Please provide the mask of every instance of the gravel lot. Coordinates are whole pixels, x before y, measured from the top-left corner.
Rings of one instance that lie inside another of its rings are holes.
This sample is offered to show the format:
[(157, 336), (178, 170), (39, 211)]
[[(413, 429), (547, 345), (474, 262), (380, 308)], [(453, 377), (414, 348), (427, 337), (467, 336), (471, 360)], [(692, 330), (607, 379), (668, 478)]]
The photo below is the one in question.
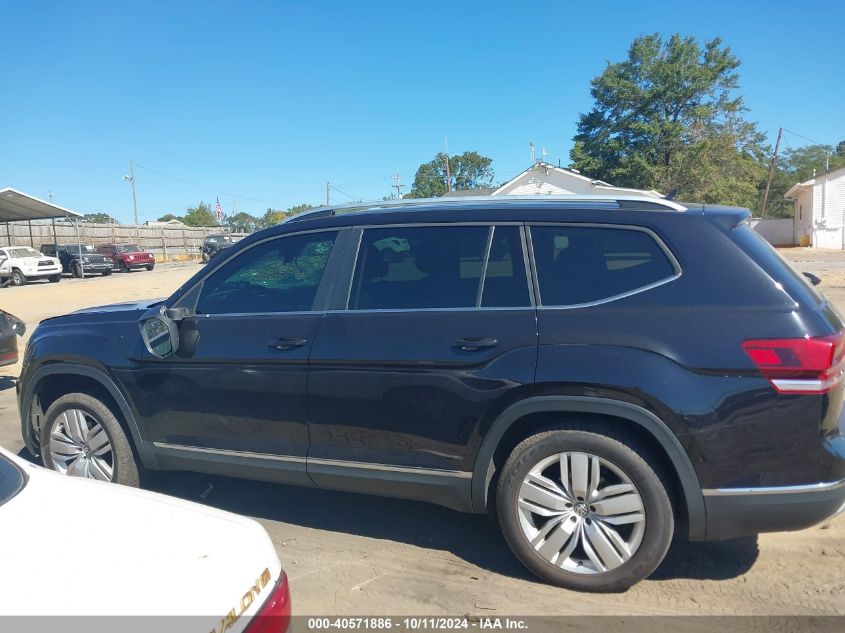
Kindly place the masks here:
[[(695, 544), (677, 542), (655, 577), (620, 595), (577, 594), (535, 582), (513, 558), (492, 522), (481, 516), (464, 515), (431, 505), (191, 474), (159, 473), (150, 485), (157, 490), (255, 517), (268, 529), (290, 578), (295, 610), (298, 614), (503, 616), (508, 615), (845, 615), (845, 516), (802, 532), (764, 535), (725, 543)], [(197, 265), (158, 266), (154, 271), (83, 280), (64, 279), (59, 285), (37, 283), (21, 288), (0, 289), (0, 307), (25, 320), (31, 332), (40, 319), (86, 306), (167, 295), (197, 270)], [(845, 253), (790, 249), (783, 252), (799, 269), (814, 272), (823, 278), (823, 287), (845, 313)], [(16, 452), (22, 450), (13, 383), (19, 367), (0, 368), (0, 445)]]

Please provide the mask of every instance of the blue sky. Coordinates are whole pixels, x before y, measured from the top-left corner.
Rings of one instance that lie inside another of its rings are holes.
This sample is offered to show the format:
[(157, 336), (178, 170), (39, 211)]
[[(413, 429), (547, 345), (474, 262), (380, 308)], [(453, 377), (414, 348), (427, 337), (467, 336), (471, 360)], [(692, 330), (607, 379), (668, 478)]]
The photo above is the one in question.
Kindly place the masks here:
[[(4, 39), (0, 56), (0, 187), (11, 186), (45, 199), (52, 189), (56, 203), (82, 212), (105, 211), (126, 222), (131, 218), (131, 191), (122, 179), (132, 158), (137, 163), (138, 205), (142, 222), (218, 196), (227, 213), (236, 208), (260, 215), (267, 208), (325, 201), (325, 181), (334, 182), (333, 201), (380, 198), (390, 193), (394, 173), (409, 187), (417, 167), (441, 150), (446, 136), (450, 151), (476, 150), (492, 158), (497, 181), (505, 181), (529, 165), (529, 141), (548, 149), (550, 162), (567, 162), (578, 114), (590, 109), (589, 82), (610, 61), (621, 60), (634, 36), (651, 32), (692, 34), (702, 40), (719, 35), (741, 59), (741, 88), (753, 119), (773, 140), (779, 126), (829, 144), (845, 139), (845, 72), (842, 55), (845, 2), (727, 2), (422, 2), (168, 2), (0, 0)], [(792, 148), (807, 143), (797, 136), (786, 135)]]

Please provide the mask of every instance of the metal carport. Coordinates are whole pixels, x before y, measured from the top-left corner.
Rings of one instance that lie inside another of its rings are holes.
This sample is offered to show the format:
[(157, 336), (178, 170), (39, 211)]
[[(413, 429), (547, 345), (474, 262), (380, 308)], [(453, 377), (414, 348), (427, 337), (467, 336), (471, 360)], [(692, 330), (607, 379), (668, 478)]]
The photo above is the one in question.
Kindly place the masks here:
[[(8, 223), (18, 221), (27, 221), (30, 229), (30, 235), (31, 247), (35, 247), (31, 224), (32, 220), (40, 220), (51, 219), (54, 241), (57, 247), (55, 224), (55, 218), (65, 218), (71, 221), (80, 218), (82, 214), (64, 208), (54, 204), (34, 197), (11, 188), (0, 189), (0, 221), (6, 225), (6, 237), (8, 245), (11, 246), (11, 235)], [(79, 243), (79, 233), (78, 224), (74, 223), (77, 233), (77, 240), (79, 248), (80, 262), (82, 261), (81, 243)]]

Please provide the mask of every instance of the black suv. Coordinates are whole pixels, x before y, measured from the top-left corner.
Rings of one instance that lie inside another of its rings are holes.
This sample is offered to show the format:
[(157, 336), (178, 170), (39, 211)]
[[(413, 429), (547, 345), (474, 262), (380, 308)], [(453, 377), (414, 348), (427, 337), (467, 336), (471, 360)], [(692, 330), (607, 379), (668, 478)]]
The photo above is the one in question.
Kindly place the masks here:
[(231, 236), (222, 234), (209, 234), (204, 240), (201, 248), (202, 262), (207, 263), (212, 259), (216, 257), (226, 249), (232, 246), (234, 243)]
[(108, 277), (112, 272), (112, 265), (111, 260), (95, 252), (92, 246), (85, 244), (42, 244), (40, 250), (42, 254), (60, 259), (63, 273), (71, 273), (73, 277), (81, 277), (85, 274), (99, 274)]
[(533, 573), (554, 584), (582, 590), (622, 590), (655, 571), (676, 531), (695, 541), (811, 527), (841, 510), (845, 501), (845, 438), (843, 434), (843, 322), (837, 311), (750, 228), (745, 209), (678, 204), (658, 199), (512, 198), (505, 196), (311, 212), (251, 235), (224, 253), (164, 301), (101, 307), (43, 321), (28, 344), (19, 387), (23, 437), (49, 469), (137, 486), (145, 470), (188, 470), (429, 501), (467, 512), (494, 513), (513, 552)]

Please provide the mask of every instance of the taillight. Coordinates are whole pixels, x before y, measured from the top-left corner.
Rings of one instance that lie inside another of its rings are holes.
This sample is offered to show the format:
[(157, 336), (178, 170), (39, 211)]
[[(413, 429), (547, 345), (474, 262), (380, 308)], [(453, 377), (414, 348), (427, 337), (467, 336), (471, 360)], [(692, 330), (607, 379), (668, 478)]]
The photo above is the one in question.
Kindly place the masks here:
[(828, 392), (842, 382), (845, 369), (845, 329), (836, 335), (790, 339), (770, 339), (748, 340), (742, 344), (744, 351), (779, 393), (790, 394), (822, 394)]
[(286, 575), (282, 572), (280, 579), (273, 592), (265, 603), (248, 624), (244, 633), (284, 633), (288, 630), (291, 614), (291, 599)]

